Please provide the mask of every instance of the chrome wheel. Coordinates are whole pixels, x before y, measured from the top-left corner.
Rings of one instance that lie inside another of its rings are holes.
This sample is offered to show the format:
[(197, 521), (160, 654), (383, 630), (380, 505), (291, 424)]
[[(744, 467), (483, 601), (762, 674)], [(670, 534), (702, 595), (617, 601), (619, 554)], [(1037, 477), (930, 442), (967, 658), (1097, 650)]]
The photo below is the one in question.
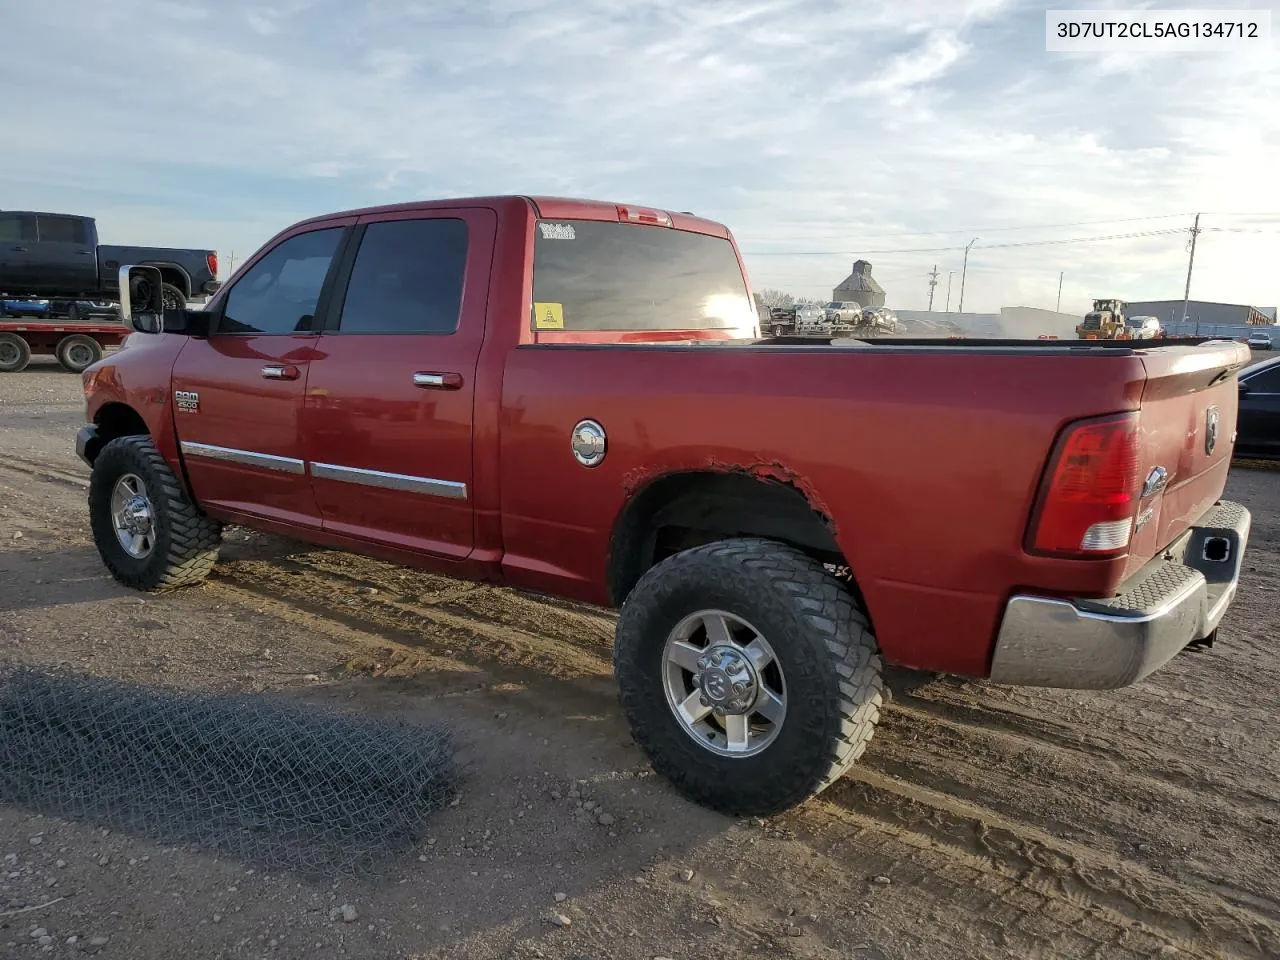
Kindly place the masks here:
[(134, 559), (144, 559), (150, 555), (154, 547), (154, 510), (143, 482), (136, 474), (125, 474), (117, 480), (112, 491), (110, 509), (115, 532), (121, 546)]
[(737, 616), (720, 610), (701, 610), (683, 619), (668, 635), (663, 654), (663, 680), (666, 699), (682, 728), (701, 745), (720, 756), (749, 757), (767, 748), (779, 734), (786, 714), (786, 690), (780, 665), (772, 647), (759, 631)]

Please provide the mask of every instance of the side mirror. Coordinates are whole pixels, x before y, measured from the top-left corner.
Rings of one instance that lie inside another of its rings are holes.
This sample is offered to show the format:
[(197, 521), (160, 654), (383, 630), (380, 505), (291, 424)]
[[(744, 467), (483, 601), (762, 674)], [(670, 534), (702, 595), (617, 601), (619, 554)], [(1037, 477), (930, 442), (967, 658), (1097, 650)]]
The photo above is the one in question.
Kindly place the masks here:
[(164, 329), (163, 278), (158, 268), (147, 266), (124, 265), (119, 268), (119, 284), (120, 312), (123, 323), (133, 332), (151, 334), (161, 334)]

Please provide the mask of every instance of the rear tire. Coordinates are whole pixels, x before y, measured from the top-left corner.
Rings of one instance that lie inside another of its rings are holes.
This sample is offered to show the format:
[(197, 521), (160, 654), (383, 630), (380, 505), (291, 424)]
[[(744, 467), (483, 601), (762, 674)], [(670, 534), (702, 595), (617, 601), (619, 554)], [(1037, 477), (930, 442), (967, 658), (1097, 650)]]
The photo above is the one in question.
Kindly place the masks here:
[(175, 310), (186, 309), (188, 302), (186, 296), (179, 288), (172, 284), (165, 282), (162, 286), (162, 295), (163, 305), (165, 310)]
[(62, 366), (70, 372), (79, 373), (103, 358), (103, 350), (100, 344), (90, 336), (76, 334), (68, 336), (59, 342), (56, 349), (57, 358)]
[(6, 373), (19, 372), (27, 367), (31, 358), (30, 347), (23, 338), (14, 333), (0, 333), (0, 373)]
[(90, 523), (95, 543), (105, 565), (118, 582), (133, 589), (156, 592), (202, 582), (216, 563), (221, 537), (221, 525), (202, 513), (186, 495), (149, 436), (126, 436), (107, 442), (93, 463), (89, 493)]
[[(790, 546), (762, 539), (736, 539), (696, 547), (662, 561), (646, 573), (620, 609), (614, 658), (622, 705), (634, 737), (656, 769), (689, 799), (730, 815), (768, 816), (792, 808), (828, 787), (861, 756), (874, 732), (882, 699), (881, 662), (867, 619), (848, 590), (816, 561)], [(722, 702), (727, 677), (732, 698), (723, 720), (713, 714), (689, 723), (711, 703)], [(739, 747), (732, 753), (735, 727)]]

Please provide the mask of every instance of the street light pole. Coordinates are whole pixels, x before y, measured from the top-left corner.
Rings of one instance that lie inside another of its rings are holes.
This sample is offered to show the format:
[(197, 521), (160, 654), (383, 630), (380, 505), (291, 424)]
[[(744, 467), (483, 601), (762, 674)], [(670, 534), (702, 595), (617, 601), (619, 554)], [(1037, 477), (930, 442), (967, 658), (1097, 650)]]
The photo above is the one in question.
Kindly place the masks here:
[(964, 260), (962, 267), (962, 277), (958, 308), (958, 312), (963, 313), (963, 301), (965, 286), (965, 282), (967, 271), (967, 261), (970, 249), (975, 244), (979, 238), (975, 236), (965, 248)]
[(1060, 312), (1061, 297), (1063, 282), (1064, 271), (1060, 271), (1060, 276), (1057, 300), (1056, 312)]
[(952, 279), (954, 275), (954, 271), (948, 271), (948, 277), (945, 312), (949, 312), (949, 308), (951, 292), (951, 287)]

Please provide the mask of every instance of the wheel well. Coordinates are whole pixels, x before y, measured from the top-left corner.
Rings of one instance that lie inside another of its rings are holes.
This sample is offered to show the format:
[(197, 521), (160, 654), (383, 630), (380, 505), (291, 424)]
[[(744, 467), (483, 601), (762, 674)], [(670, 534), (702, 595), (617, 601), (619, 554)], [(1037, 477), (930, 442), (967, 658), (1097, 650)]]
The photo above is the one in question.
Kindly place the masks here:
[(797, 488), (785, 482), (746, 474), (694, 472), (669, 475), (653, 482), (632, 498), (615, 524), (610, 553), (608, 576), (611, 602), (619, 606), (647, 570), (670, 555), (712, 541), (740, 537), (762, 537), (791, 544), (824, 563), (843, 568), (845, 563), (828, 520), (815, 510)]
[(162, 267), (157, 268), (161, 271), (162, 280), (166, 283), (173, 285), (185, 295), (189, 297), (191, 293), (189, 285), (189, 279), (184, 272), (174, 267)]
[(95, 424), (98, 429), (94, 440), (86, 450), (86, 455), (91, 461), (96, 458), (98, 452), (109, 442), (120, 437), (134, 435), (149, 435), (149, 429), (140, 414), (126, 404), (117, 402), (104, 405), (95, 418)]

